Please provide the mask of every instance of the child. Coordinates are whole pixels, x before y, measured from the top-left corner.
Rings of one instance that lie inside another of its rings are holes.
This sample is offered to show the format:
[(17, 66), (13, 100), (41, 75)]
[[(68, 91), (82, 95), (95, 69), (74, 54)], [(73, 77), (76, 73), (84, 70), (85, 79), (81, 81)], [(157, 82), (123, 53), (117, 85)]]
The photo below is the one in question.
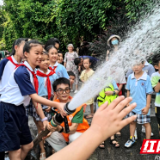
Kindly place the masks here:
[[(115, 99), (117, 98), (117, 94), (119, 93), (118, 87), (115, 81), (113, 79), (112, 82), (105, 87), (99, 94), (97, 98), (98, 101), (98, 105), (99, 107), (107, 101), (108, 103), (108, 105)], [(117, 140), (116, 142), (114, 135), (110, 137), (110, 144), (112, 144), (115, 148), (119, 148), (120, 146), (118, 142)], [(100, 149), (104, 149), (105, 148), (105, 144), (103, 141), (99, 146)], [(119, 132), (116, 133), (117, 136), (117, 133), (121, 133)]]
[[(75, 74), (71, 71), (69, 71), (67, 72), (70, 78), (69, 77), (70, 81), (70, 86), (73, 86), (75, 79)], [(73, 92), (73, 89), (71, 89), (71, 92)]]
[(12, 49), (11, 56), (6, 58), (1, 61), (0, 62), (0, 95), (3, 94), (3, 93), (8, 82), (10, 76), (13, 71), (15, 70), (16, 66), (21, 63), (23, 56), (23, 49), (25, 42), (28, 39), (22, 38), (20, 38), (16, 40), (13, 45)]
[[(150, 116), (150, 109), (151, 95), (153, 91), (150, 80), (150, 78), (147, 74), (147, 73), (142, 70), (144, 66), (144, 61), (140, 63), (133, 66), (133, 69), (134, 73), (130, 74), (128, 78), (126, 87), (127, 91), (127, 97), (131, 96), (133, 98), (130, 104), (135, 103), (137, 104), (136, 108), (131, 111), (127, 116), (128, 117), (132, 116), (133, 115), (137, 115), (137, 119), (133, 122), (130, 123), (130, 137), (128, 141), (126, 142), (124, 146), (127, 148), (129, 148), (133, 146), (133, 145), (136, 141), (134, 135), (134, 134), (136, 127), (136, 122), (139, 124), (143, 124), (145, 128), (146, 134), (146, 139), (150, 139), (151, 135)], [(129, 107), (129, 104), (128, 105)]]
[[(47, 99), (53, 99), (53, 91), (52, 86), (54, 82), (57, 78), (57, 75), (52, 71), (48, 69), (50, 63), (49, 60), (49, 56), (47, 52), (43, 51), (42, 59), (40, 64), (39, 67), (39, 68), (36, 72), (36, 73), (38, 80), (39, 87), (38, 88), (38, 95)], [(27, 108), (29, 109), (28, 111), (30, 115), (34, 117), (34, 120), (38, 130), (38, 134), (39, 133), (43, 130), (43, 124), (39, 115), (37, 114), (36, 109), (32, 104), (31, 107)], [(44, 114), (48, 119), (50, 122), (51, 118), (51, 114), (50, 112), (51, 108), (50, 106), (42, 105), (42, 109), (44, 113)], [(40, 160), (42, 160), (46, 159), (46, 155), (44, 147), (44, 142), (41, 141), (39, 144), (40, 144), (40, 150), (41, 148), (40, 156)]]
[(47, 50), (47, 47), (51, 45), (52, 45), (58, 50), (60, 46), (60, 42), (59, 39), (55, 38), (50, 38), (46, 43), (44, 49)]
[(58, 63), (63, 65), (63, 57), (61, 57), (59, 56), (57, 61)]
[(34, 72), (35, 67), (40, 64), (43, 51), (42, 44), (35, 40), (30, 41), (25, 43), (23, 50), (24, 55), (27, 60), (12, 73), (6, 86), (5, 90), (1, 96), (0, 101), (0, 152), (9, 151), (10, 160), (19, 160), (24, 159), (29, 151), (33, 147), (33, 143), (28, 125), (28, 119), (26, 115), (25, 108), (29, 103), (31, 98), (43, 123), (45, 128), (47, 125), (49, 130), (48, 120), (47, 122), (47, 117), (45, 117), (41, 107), (39, 107), (39, 103), (49, 106), (53, 106), (59, 109), (59, 110), (62, 115), (66, 115), (63, 109), (64, 104), (57, 103), (46, 99), (37, 95), (36, 91), (38, 91), (37, 77)]
[(74, 63), (77, 67), (79, 74), (84, 70), (83, 63), (83, 58), (75, 58), (74, 61)]
[[(83, 83), (87, 81), (93, 74), (94, 72), (90, 67), (91, 63), (89, 58), (85, 58), (83, 61), (83, 65), (85, 69), (84, 72), (83, 70), (80, 76), (80, 79)], [(86, 117), (88, 120), (88, 118), (92, 118), (94, 114), (94, 106), (93, 108), (94, 99), (93, 98), (86, 102), (86, 104), (91, 106), (90, 107), (91, 114)]]
[(52, 45), (49, 45), (46, 49), (47, 53), (48, 51), (50, 62), (50, 69), (55, 70), (56, 74), (57, 74), (58, 78), (63, 77), (67, 78), (68, 80), (69, 78), (69, 77), (65, 68), (62, 64), (60, 64), (57, 62), (58, 58), (58, 52), (56, 48)]
[[(89, 127), (87, 120), (84, 118), (83, 111), (83, 106), (81, 106), (75, 109), (77, 110), (72, 114), (67, 116), (69, 127), (70, 132), (69, 133), (65, 133), (65, 126), (63, 122), (59, 127), (58, 125), (58, 132), (53, 132), (51, 136), (51, 137), (48, 138), (47, 141), (52, 147), (55, 151), (58, 151), (67, 146), (66, 142), (67, 142), (71, 143), (84, 133)], [(72, 97), (70, 95), (70, 82), (68, 79), (64, 78), (59, 78), (54, 82), (53, 87), (55, 93), (57, 98), (55, 101), (57, 102), (61, 102), (66, 103), (70, 101), (71, 101)]]
[(60, 51), (58, 51), (58, 56), (63, 58), (63, 53)]
[(153, 56), (152, 60), (153, 66), (154, 64), (155, 69), (159, 70), (158, 71), (152, 74), (151, 79), (151, 83), (153, 88), (156, 93), (155, 104), (155, 114), (157, 119), (159, 132), (159, 137), (160, 135), (160, 54), (157, 54)]

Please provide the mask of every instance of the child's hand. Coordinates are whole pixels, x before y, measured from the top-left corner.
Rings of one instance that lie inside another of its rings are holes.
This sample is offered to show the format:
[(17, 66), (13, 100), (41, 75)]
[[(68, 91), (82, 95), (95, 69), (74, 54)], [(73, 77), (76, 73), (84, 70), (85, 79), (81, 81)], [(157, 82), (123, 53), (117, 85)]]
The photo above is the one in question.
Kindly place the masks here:
[(44, 140), (51, 136), (52, 132), (49, 132), (47, 136), (43, 137), (42, 136), (42, 140)]
[(50, 124), (47, 126), (47, 128), (50, 132), (54, 132), (58, 130), (58, 127), (55, 127)]
[(113, 95), (113, 91), (107, 91), (104, 93), (108, 96), (109, 95)]
[(145, 115), (148, 113), (149, 109), (149, 107), (146, 107), (142, 109), (142, 114)]
[(48, 128), (49, 123), (46, 119), (44, 122), (43, 120), (43, 129), (44, 131), (47, 127)]
[(51, 107), (49, 105), (47, 109), (45, 109), (46, 112), (50, 112), (51, 111)]
[(65, 118), (63, 117), (68, 115), (67, 114), (65, 110), (64, 109), (65, 103), (59, 103), (59, 107), (57, 108), (59, 111), (62, 117)]

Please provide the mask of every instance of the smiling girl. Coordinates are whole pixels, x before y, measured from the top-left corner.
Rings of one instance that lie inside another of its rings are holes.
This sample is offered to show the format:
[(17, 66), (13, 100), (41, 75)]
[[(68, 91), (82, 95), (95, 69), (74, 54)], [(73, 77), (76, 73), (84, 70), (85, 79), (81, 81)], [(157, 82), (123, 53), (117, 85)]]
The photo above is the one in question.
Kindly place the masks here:
[(11, 75), (5, 90), (0, 99), (0, 129), (1, 127), (0, 134), (0, 152), (9, 151), (10, 160), (23, 160), (26, 156), (29, 151), (33, 146), (33, 144), (30, 132), (28, 125), (28, 117), (26, 116), (25, 107), (29, 104), (31, 97), (33, 102), (39, 116), (40, 116), (44, 126), (44, 129), (48, 124), (47, 117), (45, 117), (41, 107), (39, 107), (39, 103), (49, 106), (54, 106), (59, 110), (62, 115), (67, 115), (64, 111), (64, 104), (57, 103), (46, 99), (37, 95), (38, 89), (37, 78), (34, 72), (35, 66), (40, 65), (43, 53), (43, 48), (41, 43), (35, 40), (30, 41), (25, 43), (23, 50), (24, 56), (26, 57), (26, 61), (17, 68), (15, 70)]

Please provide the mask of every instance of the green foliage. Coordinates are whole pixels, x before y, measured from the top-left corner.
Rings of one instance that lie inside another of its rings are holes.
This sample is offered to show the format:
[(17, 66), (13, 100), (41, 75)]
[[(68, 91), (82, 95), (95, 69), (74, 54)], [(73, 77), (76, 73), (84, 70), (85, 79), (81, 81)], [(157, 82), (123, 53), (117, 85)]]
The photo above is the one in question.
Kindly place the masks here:
[(147, 7), (149, 10), (152, 6), (151, 0), (99, 0), (82, 0), (84, 1), (76, 0), (38, 0), (40, 1), (32, 0), (4, 0), (4, 4), (3, 8), (0, 8), (0, 43), (4, 43), (5, 47), (0, 45), (0, 49), (4, 48), (10, 50), (14, 40), (21, 37), (27, 37), (33, 39), (37, 39), (45, 43), (48, 39), (52, 37), (56, 37), (60, 39), (61, 43), (61, 50), (65, 52), (67, 43), (73, 43), (75, 47), (79, 46), (81, 37), (84, 37), (84, 40), (90, 42), (97, 39), (97, 35), (104, 33), (102, 32), (114, 34), (118, 33), (122, 35), (127, 28), (129, 22), (136, 21), (141, 14), (143, 8)]
[(127, 12), (126, 16), (129, 18), (130, 22), (132, 21), (136, 22), (140, 18), (152, 10), (154, 6), (159, 0), (125, 0), (126, 5), (127, 3), (126, 8)]

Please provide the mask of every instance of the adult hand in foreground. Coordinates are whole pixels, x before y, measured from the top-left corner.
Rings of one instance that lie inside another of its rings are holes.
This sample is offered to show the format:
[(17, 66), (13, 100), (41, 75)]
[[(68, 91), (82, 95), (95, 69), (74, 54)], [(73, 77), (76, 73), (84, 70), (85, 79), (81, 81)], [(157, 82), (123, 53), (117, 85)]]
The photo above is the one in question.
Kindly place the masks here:
[(99, 107), (99, 108), (94, 116), (93, 121), (92, 119), (91, 129), (95, 132), (99, 132), (99, 134), (101, 134), (102, 141), (107, 140), (105, 139), (113, 135), (118, 131), (131, 122), (137, 117), (135, 116), (133, 116), (129, 118), (125, 119), (123, 119), (128, 113), (136, 107), (136, 103), (134, 103), (128, 107), (124, 109), (124, 108), (128, 103), (132, 101), (132, 99), (133, 98), (129, 97), (125, 99), (124, 98), (123, 96), (116, 98), (108, 107), (107, 102)]
[(52, 159), (61, 160), (69, 160), (67, 159), (74, 160), (84, 160), (88, 159), (88, 158), (100, 143), (105, 140), (128, 124), (136, 119), (136, 115), (123, 120), (124, 117), (131, 111), (136, 107), (136, 104), (134, 103), (124, 109), (125, 106), (130, 102), (131, 102), (132, 98), (128, 97), (125, 100), (123, 96), (116, 98), (108, 107), (107, 103), (103, 104), (97, 111), (92, 121), (91, 127), (85, 132), (77, 139), (66, 147), (61, 150), (48, 158), (47, 160), (54, 160)]

